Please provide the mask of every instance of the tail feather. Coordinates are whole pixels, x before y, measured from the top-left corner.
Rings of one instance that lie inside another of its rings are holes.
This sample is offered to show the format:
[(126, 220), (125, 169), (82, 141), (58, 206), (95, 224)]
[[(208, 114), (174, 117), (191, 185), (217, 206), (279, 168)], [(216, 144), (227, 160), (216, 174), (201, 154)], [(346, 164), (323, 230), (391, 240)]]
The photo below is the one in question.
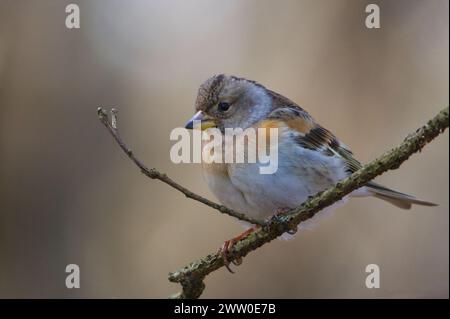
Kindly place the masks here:
[(370, 192), (372, 192), (375, 197), (386, 201), (400, 208), (405, 209), (410, 209), (413, 204), (425, 206), (438, 206), (438, 204), (418, 199), (410, 195), (406, 194), (390, 189), (378, 184), (372, 182), (367, 185)]

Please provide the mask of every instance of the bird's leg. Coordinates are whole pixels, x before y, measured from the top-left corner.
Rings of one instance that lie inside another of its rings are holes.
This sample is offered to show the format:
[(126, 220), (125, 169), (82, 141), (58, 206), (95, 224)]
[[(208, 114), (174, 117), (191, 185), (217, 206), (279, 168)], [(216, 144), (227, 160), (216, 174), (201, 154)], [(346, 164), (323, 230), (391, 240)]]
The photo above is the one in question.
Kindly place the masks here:
[[(260, 226), (255, 226), (253, 227), (248, 229), (239, 235), (229, 240), (226, 240), (223, 244), (219, 249), (218, 254), (219, 252), (223, 260), (225, 266), (228, 270), (229, 272), (234, 273), (234, 272), (230, 267), (230, 263), (228, 260), (227, 255), (232, 249), (235, 244), (239, 241), (245, 238), (253, 232), (260, 228)], [(232, 263), (237, 266), (238, 266), (243, 263), (242, 262), (242, 257), (238, 256)]]
[[(227, 255), (232, 249), (235, 244), (239, 241), (245, 238), (253, 232), (260, 228), (262, 226), (254, 226), (248, 229), (239, 235), (229, 240), (225, 241), (221, 247), (220, 247), (218, 252), (221, 256), (223, 260), (225, 266), (229, 272), (234, 273), (234, 272), (230, 267), (230, 263), (228, 260)], [(275, 217), (288, 213), (292, 208), (284, 207), (286, 208), (278, 208), (276, 211), (268, 220), (269, 223)], [(232, 263), (238, 267), (242, 262), (242, 256), (238, 256)], [(296, 229), (290, 230), (287, 232), (292, 235), (296, 233)]]

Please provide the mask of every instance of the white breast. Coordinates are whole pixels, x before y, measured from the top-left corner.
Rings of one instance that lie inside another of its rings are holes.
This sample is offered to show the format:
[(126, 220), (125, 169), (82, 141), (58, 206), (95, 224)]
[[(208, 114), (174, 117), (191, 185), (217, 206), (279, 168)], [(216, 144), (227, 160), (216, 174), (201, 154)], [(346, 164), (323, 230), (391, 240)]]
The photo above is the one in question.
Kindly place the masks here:
[(344, 164), (340, 158), (323, 155), (318, 152), (302, 148), (291, 138), (281, 135), (279, 141), (286, 141), (279, 144), (278, 152), (278, 170), (273, 174), (260, 174), (260, 163), (232, 164), (203, 164), (204, 176), (211, 190), (224, 205), (254, 218), (264, 219), (270, 217), (280, 208), (293, 208), (299, 205), (309, 197), (331, 186), (347, 176)]

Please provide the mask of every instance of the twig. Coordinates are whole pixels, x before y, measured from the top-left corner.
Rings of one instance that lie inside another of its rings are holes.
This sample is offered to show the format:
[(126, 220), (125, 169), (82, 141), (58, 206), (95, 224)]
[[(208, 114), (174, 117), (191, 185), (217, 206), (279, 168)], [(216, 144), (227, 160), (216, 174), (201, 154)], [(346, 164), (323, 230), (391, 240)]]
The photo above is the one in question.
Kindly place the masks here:
[[(342, 181), (325, 191), (314, 196), (298, 207), (283, 215), (276, 216), (266, 225), (235, 244), (228, 256), (229, 262), (245, 256), (250, 252), (278, 237), (289, 230), (296, 229), (299, 223), (312, 217), (324, 208), (331, 205), (342, 198), (388, 170), (396, 169), (414, 153), (420, 151), (423, 147), (446, 129), (449, 124), (449, 111), (448, 106), (438, 114), (425, 125), (414, 133), (410, 134), (399, 146), (387, 152)], [(219, 253), (212, 254), (192, 263), (177, 271), (169, 274), (169, 281), (182, 284), (182, 291), (172, 296), (172, 298), (198, 298), (202, 293), (205, 287), (203, 280), (210, 273), (225, 265)]]
[(140, 169), (143, 174), (152, 179), (157, 179), (165, 183), (181, 192), (188, 198), (195, 200), (215, 209), (224, 214), (227, 214), (231, 216), (251, 223), (257, 225), (263, 225), (266, 224), (262, 221), (248, 217), (245, 215), (209, 200), (193, 192), (177, 183), (165, 174), (160, 172), (154, 168), (147, 168), (134, 154), (126, 145), (119, 134), (117, 127), (117, 109), (111, 109), (111, 124), (107, 113), (101, 106), (97, 110), (98, 116), (101, 122), (108, 130), (120, 147), (135, 164)]

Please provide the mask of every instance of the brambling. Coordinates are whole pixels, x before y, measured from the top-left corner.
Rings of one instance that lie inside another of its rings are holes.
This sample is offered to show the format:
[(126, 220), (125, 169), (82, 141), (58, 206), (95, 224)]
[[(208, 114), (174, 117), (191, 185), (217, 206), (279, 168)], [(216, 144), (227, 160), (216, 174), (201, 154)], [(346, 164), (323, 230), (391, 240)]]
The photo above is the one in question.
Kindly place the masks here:
[[(220, 74), (210, 78), (200, 86), (195, 107), (197, 112), (185, 127), (192, 129), (194, 121), (201, 121), (201, 130), (216, 127), (224, 134), (226, 128), (278, 128), (278, 170), (273, 174), (260, 174), (258, 170), (260, 163), (202, 163), (202, 170), (208, 186), (222, 204), (254, 218), (266, 219), (281, 211), (297, 207), (309, 197), (330, 187), (362, 167), (361, 163), (355, 159), (350, 149), (328, 130), (318, 124), (305, 110), (289, 99), (271, 90), (256, 82), (242, 78)], [(410, 209), (413, 204), (428, 206), (437, 205), (388, 188), (371, 181), (365, 186), (353, 192), (348, 196), (372, 196), (386, 201), (402, 209)], [(245, 233), (224, 243), (221, 250), (224, 262), (229, 270), (226, 254), (236, 241), (246, 236), (254, 228), (249, 228)], [(298, 229), (308, 228), (327, 212), (323, 211), (301, 224)]]

